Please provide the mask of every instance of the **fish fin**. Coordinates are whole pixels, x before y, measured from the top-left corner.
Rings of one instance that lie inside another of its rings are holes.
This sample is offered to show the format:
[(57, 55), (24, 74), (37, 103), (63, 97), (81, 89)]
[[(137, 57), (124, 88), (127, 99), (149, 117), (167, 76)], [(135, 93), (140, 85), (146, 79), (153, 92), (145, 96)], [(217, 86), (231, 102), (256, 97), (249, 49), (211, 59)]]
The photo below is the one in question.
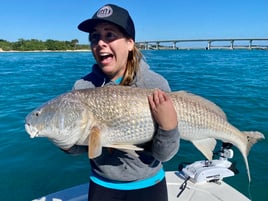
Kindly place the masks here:
[(137, 151), (133, 150), (121, 149), (121, 151), (125, 152), (134, 157), (139, 157), (139, 155), (135, 152)]
[(100, 154), (101, 156), (102, 150), (101, 142), (100, 129), (97, 127), (93, 127), (90, 132), (88, 140), (88, 156), (90, 159), (98, 157)]
[(111, 144), (113, 145), (109, 145), (105, 146), (108, 147), (118, 149), (124, 149), (129, 150), (140, 151), (144, 149), (142, 148), (134, 145), (128, 144)]
[(251, 179), (249, 167), (247, 157), (250, 150), (253, 145), (260, 140), (265, 139), (264, 135), (261, 133), (257, 131), (243, 131), (245, 132), (241, 132), (245, 134), (248, 142), (246, 147), (245, 154), (244, 156), (243, 152), (244, 153), (242, 150), (241, 152), (243, 156), (246, 164), (246, 166), (248, 177), (249, 182), (251, 182)]
[(118, 149), (131, 155), (135, 157), (138, 157), (138, 154), (134, 151), (141, 151), (144, 149), (139, 147), (138, 147), (134, 145), (128, 144), (114, 144), (106, 146), (107, 147)]
[(191, 141), (194, 145), (208, 160), (212, 160), (213, 155), (213, 151), (216, 145), (216, 140), (213, 138), (206, 138), (208, 139), (203, 139), (199, 140)]

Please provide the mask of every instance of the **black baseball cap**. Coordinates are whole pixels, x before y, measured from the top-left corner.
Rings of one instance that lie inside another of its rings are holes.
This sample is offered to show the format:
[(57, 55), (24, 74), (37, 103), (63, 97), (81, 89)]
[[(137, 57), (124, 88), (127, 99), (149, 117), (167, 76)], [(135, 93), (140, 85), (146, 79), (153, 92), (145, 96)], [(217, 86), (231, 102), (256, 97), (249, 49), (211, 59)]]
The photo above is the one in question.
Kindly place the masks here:
[(84, 21), (78, 25), (78, 29), (85, 32), (90, 33), (94, 30), (93, 29), (96, 25), (97, 24), (101, 22), (109, 22), (114, 24), (118, 26), (129, 36), (135, 41), (135, 29), (133, 21), (129, 14), (127, 10), (118, 6), (111, 4), (107, 4), (99, 9), (93, 16), (91, 19), (88, 19)]

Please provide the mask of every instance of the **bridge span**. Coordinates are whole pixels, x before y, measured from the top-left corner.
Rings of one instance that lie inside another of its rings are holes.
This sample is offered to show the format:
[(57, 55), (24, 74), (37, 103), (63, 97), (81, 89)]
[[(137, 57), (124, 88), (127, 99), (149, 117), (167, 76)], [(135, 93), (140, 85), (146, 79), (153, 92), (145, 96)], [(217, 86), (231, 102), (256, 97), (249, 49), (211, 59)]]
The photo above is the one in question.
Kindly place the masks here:
[[(242, 38), (232, 39), (228, 38), (230, 39), (198, 39), (186, 40), (166, 40), (150, 41), (136, 42), (137, 47), (147, 50), (150, 49), (158, 49), (156, 50), (163, 49), (208, 49), (206, 50), (215, 49), (263, 49), (268, 50), (268, 38)], [(187, 47), (181, 45), (181, 44), (188, 45)], [(199, 43), (199, 47), (198, 45), (197, 43)]]

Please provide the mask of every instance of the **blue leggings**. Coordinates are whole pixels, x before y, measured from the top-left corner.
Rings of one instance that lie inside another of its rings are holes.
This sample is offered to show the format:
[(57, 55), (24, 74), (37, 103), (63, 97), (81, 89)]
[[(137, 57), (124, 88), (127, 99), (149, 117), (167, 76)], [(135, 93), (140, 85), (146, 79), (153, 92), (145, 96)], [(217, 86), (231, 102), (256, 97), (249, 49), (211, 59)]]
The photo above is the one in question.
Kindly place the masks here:
[(89, 190), (88, 197), (88, 201), (168, 201), (168, 197), (166, 181), (165, 178), (162, 181), (152, 186), (145, 188), (134, 190), (121, 190), (106, 188), (95, 183), (90, 180)]

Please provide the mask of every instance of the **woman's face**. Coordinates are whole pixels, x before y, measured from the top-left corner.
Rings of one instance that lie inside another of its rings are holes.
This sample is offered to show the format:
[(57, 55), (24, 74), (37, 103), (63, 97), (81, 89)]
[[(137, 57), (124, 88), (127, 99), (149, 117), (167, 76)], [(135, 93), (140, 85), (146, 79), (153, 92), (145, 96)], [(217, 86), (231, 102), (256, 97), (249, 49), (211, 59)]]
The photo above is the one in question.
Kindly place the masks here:
[(111, 80), (115, 80), (120, 77), (124, 75), (126, 67), (129, 51), (132, 51), (134, 47), (134, 43), (133, 39), (127, 39), (117, 26), (110, 23), (103, 22), (105, 23), (100, 23), (96, 25), (92, 33), (90, 33), (90, 39), (92, 51), (95, 59), (97, 63), (100, 68)]

